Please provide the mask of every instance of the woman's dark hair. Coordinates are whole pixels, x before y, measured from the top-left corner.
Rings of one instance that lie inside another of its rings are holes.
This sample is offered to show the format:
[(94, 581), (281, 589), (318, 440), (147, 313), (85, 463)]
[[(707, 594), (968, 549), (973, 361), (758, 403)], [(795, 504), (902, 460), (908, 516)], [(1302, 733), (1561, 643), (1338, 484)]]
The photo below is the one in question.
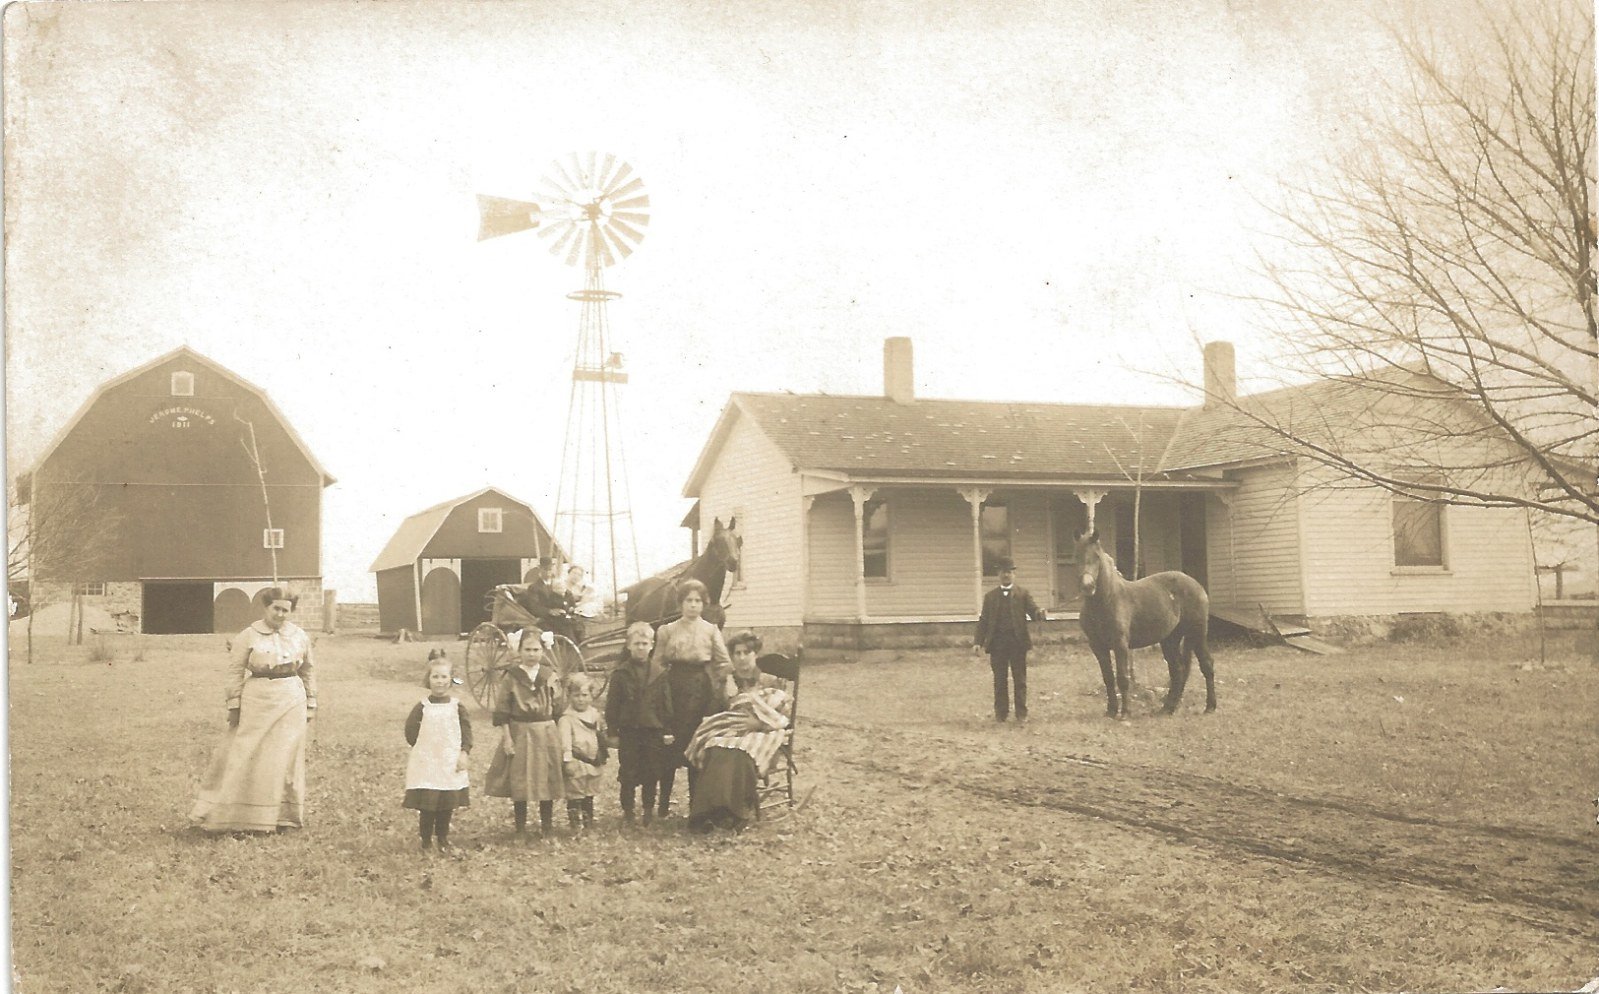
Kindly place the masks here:
[(267, 606), (278, 600), (287, 600), (291, 606), (291, 610), (297, 608), (299, 593), (283, 586), (269, 586), (260, 592), (260, 596), (263, 607)]
[(753, 653), (759, 654), (762, 648), (762, 639), (757, 634), (750, 630), (742, 630), (725, 641), (729, 653), (741, 645), (748, 645)]
[(698, 594), (702, 601), (708, 605), (709, 601), (708, 590), (704, 583), (696, 579), (691, 578), (680, 582), (676, 596), (680, 606), (690, 593)]

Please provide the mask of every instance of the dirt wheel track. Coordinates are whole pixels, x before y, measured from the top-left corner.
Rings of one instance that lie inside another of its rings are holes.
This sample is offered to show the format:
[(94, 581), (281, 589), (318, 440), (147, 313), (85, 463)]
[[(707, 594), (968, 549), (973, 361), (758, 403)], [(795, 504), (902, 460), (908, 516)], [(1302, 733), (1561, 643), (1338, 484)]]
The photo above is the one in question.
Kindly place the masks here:
[(1299, 796), (1156, 767), (1112, 764), (1029, 746), (996, 771), (970, 763), (971, 741), (880, 729), (815, 717), (806, 723), (827, 728), (831, 759), (920, 788), (954, 789), (1004, 804), (1074, 813), (1151, 832), (1221, 852), (1276, 859), (1386, 886), (1404, 883), (1446, 891), (1472, 901), (1497, 903), (1504, 914), (1555, 934), (1599, 937), (1599, 842), (1528, 829), (1431, 819), (1342, 799)]

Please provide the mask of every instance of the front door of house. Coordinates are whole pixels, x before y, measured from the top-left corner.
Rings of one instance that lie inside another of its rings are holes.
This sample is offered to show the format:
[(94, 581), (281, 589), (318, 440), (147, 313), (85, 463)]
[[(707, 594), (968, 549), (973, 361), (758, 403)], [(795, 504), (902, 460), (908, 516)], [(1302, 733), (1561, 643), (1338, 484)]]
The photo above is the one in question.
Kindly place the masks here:
[(1086, 508), (1074, 495), (1055, 495), (1050, 498), (1051, 527), (1053, 551), (1053, 610), (1075, 611), (1080, 609), (1080, 568), (1075, 545), (1075, 537), (1086, 527)]

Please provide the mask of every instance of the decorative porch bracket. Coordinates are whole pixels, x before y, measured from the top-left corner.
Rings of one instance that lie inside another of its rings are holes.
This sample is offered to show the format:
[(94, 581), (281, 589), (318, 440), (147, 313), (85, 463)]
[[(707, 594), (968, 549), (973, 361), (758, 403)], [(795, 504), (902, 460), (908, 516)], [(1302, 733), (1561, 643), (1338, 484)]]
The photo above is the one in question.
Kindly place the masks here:
[(809, 617), (811, 608), (810, 536), (810, 515), (816, 499), (814, 495), (806, 495), (801, 498), (801, 546), (800, 550), (802, 601), (802, 620)]
[(1095, 515), (1096, 505), (1107, 495), (1108, 491), (1099, 489), (1079, 489), (1072, 492), (1084, 504), (1086, 511), (1086, 529), (1091, 532), (1095, 529)]
[(974, 588), (975, 594), (974, 609), (977, 614), (981, 614), (983, 595), (983, 578), (980, 521), (982, 505), (992, 493), (992, 489), (976, 488), (958, 488), (958, 493), (969, 503), (971, 512), (974, 559)]
[(857, 485), (850, 487), (849, 491), (853, 502), (855, 523), (854, 534), (855, 568), (854, 572), (857, 615), (858, 620), (863, 623), (867, 620), (866, 601), (866, 588), (864, 572), (864, 507), (876, 492), (876, 488)]

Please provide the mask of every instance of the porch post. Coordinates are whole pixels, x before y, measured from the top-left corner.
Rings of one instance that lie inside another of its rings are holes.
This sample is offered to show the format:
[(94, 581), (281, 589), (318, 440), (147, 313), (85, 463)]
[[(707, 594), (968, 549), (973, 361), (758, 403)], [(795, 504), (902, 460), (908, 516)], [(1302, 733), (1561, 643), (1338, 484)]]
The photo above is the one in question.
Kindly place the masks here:
[(1095, 511), (1097, 503), (1107, 495), (1108, 491), (1099, 489), (1079, 489), (1073, 491), (1075, 496), (1086, 506), (1086, 526), (1088, 531), (1093, 531), (1095, 527)]
[(980, 525), (981, 506), (991, 493), (991, 489), (973, 488), (959, 488), (958, 493), (969, 503), (972, 523), (972, 538), (974, 554), (974, 590), (975, 594), (974, 609), (977, 614), (981, 614), (984, 593), (983, 586), (982, 551)]
[(855, 523), (854, 536), (855, 566), (855, 584), (857, 619), (861, 622), (867, 621), (866, 598), (866, 589), (864, 573), (864, 544), (863, 540), (864, 506), (876, 492), (876, 488), (856, 485), (850, 488), (850, 494), (853, 502)]
[(810, 615), (811, 589), (809, 567), (809, 521), (811, 510), (815, 501), (815, 496), (803, 496), (801, 506), (801, 548), (800, 552), (802, 607), (801, 626)]

